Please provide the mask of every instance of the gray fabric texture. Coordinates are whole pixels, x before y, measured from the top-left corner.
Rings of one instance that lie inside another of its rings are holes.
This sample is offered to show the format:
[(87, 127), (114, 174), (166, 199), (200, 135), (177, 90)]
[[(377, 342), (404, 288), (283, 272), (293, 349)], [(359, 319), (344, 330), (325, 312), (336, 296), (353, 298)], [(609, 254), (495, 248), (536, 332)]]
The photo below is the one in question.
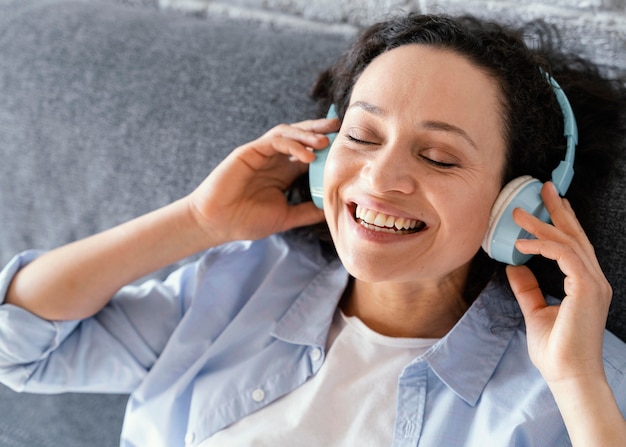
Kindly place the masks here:
[[(291, 29), (278, 29), (253, 23), (216, 17), (198, 18), (157, 11), (152, 0), (120, 1), (0, 0), (0, 243), (0, 263), (5, 264), (14, 253), (29, 248), (48, 249), (104, 229), (175, 200), (193, 189), (231, 149), (262, 134), (273, 125), (311, 117), (316, 111), (307, 94), (318, 72), (329, 65), (346, 45), (344, 36)], [(0, 387), (0, 446), (117, 446), (126, 396), (78, 395), (43, 396), (19, 395)], [(601, 263), (614, 287), (615, 295), (608, 327), (626, 341), (625, 301), (626, 225), (624, 161), (620, 160), (617, 174), (597, 200), (597, 223), (592, 235)]]
[[(24, 1), (0, 3), (0, 241), (0, 263), (5, 264), (13, 254), (29, 247), (47, 249), (101, 230), (165, 204), (190, 192), (231, 149), (264, 133), (275, 124), (311, 117), (316, 108), (307, 95), (318, 72), (329, 65), (346, 43), (342, 36), (270, 28), (253, 23), (211, 18), (201, 19), (147, 9), (107, 2)], [(0, 386), (0, 447), (118, 446), (126, 396), (68, 394), (56, 396), (20, 395)]]

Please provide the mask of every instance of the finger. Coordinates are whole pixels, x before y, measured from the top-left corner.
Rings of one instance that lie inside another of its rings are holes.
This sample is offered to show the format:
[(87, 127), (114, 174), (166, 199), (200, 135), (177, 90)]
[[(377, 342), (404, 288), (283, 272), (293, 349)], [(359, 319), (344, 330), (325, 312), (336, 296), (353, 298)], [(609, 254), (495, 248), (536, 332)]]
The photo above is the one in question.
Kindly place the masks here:
[(298, 161), (307, 164), (313, 161), (315, 157), (311, 150), (300, 142), (289, 138), (277, 136), (266, 136), (239, 147), (232, 152), (229, 157), (237, 158), (251, 169), (255, 171), (270, 167), (268, 163), (274, 156), (279, 155), (287, 156), (284, 160)]
[(515, 244), (518, 251), (525, 254), (539, 255), (557, 262), (562, 272), (566, 275), (580, 274), (593, 268), (586, 263), (583, 259), (587, 259), (576, 252), (575, 248), (571, 246), (558, 241), (546, 239), (518, 239)]
[(542, 198), (550, 215), (554, 227), (561, 231), (566, 237), (564, 241), (574, 247), (574, 240), (577, 245), (577, 251), (584, 257), (589, 268), (592, 268), (601, 274), (601, 268), (597, 259), (594, 248), (568, 200), (560, 197), (555, 187), (551, 182), (547, 182), (542, 189)]
[[(303, 144), (288, 137), (276, 137), (271, 141), (272, 146), (275, 151), (289, 156), (290, 161), (297, 161), (308, 164), (315, 160), (316, 157), (310, 147)], [(328, 138), (325, 137), (325, 142), (323, 146), (318, 148), (321, 149), (328, 145)]]
[(310, 142), (312, 147), (320, 147), (315, 144), (320, 141), (320, 137), (324, 137), (329, 133), (338, 131), (340, 127), (340, 121), (335, 118), (325, 118), (321, 119), (304, 121), (292, 124), (281, 124), (276, 126), (267, 133), (268, 136), (274, 136), (276, 135), (295, 139), (297, 140)]
[(559, 196), (558, 192), (552, 182), (546, 182), (543, 186), (541, 191), (542, 199), (551, 218), (553, 225), (570, 236), (574, 237), (582, 243), (589, 244), (588, 238), (568, 200)]
[(550, 182), (546, 182), (543, 186), (541, 191), (543, 203), (550, 217), (551, 223), (546, 223), (529, 213), (528, 211), (518, 208), (513, 211), (513, 217), (517, 224), (538, 238), (559, 238), (559, 235), (565, 235), (568, 237), (574, 237), (583, 241), (588, 241), (585, 233), (568, 201), (560, 197), (554, 185)]
[(320, 118), (322, 119), (309, 120), (298, 122), (291, 125), (302, 129), (324, 134), (332, 132), (336, 132), (340, 127), (341, 121), (337, 118)]
[(536, 278), (527, 266), (506, 266), (506, 273), (512, 290), (519, 304), (525, 318), (527, 319), (538, 310), (548, 306), (540, 289)]
[(562, 216), (557, 218), (559, 226), (544, 222), (522, 209), (514, 210), (513, 215), (515, 222), (538, 239), (534, 240), (519, 240), (519, 246), (516, 242), (516, 248), (521, 252), (527, 254), (538, 254), (558, 262), (564, 273), (571, 271), (566, 257), (576, 255), (589, 270), (598, 274), (602, 274), (594, 249), (572, 211), (567, 201), (557, 196), (558, 201), (562, 203), (560, 207), (569, 215), (568, 222), (564, 223), (566, 219)]
[(289, 138), (299, 142), (306, 146), (309, 146), (315, 148), (320, 148), (326, 146), (328, 143), (328, 139), (326, 135), (327, 132), (321, 132), (313, 129), (314, 126), (309, 126), (305, 128), (294, 125), (282, 124), (275, 127), (262, 138), (271, 137)]
[(541, 255), (550, 259), (557, 260), (564, 254), (562, 248), (567, 247), (585, 257), (584, 250), (580, 248), (578, 241), (550, 223), (544, 222), (524, 209), (516, 208), (513, 212), (514, 221), (522, 228), (534, 236), (537, 239), (518, 239), (516, 242), (516, 248), (521, 252), (525, 254)]
[(589, 259), (576, 253), (572, 247), (554, 241), (540, 240), (517, 240), (516, 247), (521, 253), (541, 255), (546, 258), (555, 260), (565, 276), (563, 285), (565, 296), (576, 297), (585, 301), (593, 302), (595, 307), (600, 303), (610, 303), (612, 292), (610, 284), (599, 266), (596, 258)]
[(582, 275), (587, 271), (597, 275), (602, 273), (593, 248), (583, 233), (583, 238), (573, 236), (551, 224), (543, 222), (524, 210), (516, 209), (514, 213), (514, 220), (524, 229), (534, 235), (537, 239), (518, 239), (515, 244), (517, 250), (525, 254), (539, 255), (557, 262), (562, 272), (566, 275)]
[(545, 238), (554, 239), (559, 237), (560, 231), (553, 225), (543, 221), (523, 208), (515, 208), (512, 214), (515, 223), (528, 232), (537, 238)]
[[(303, 121), (292, 125), (286, 124), (281, 124), (274, 127), (261, 137), (238, 148), (243, 152), (254, 149), (263, 157), (271, 156), (278, 152), (289, 156), (291, 160), (297, 160), (305, 163), (309, 163), (316, 159), (312, 152), (315, 149), (323, 149), (327, 147), (329, 143), (329, 139), (326, 133), (337, 131), (340, 124), (339, 119), (332, 119), (323, 119)], [(258, 166), (264, 161), (257, 158), (251, 165)], [(281, 140), (292, 140), (298, 144), (292, 146)]]
[(552, 223), (546, 223), (536, 217), (525, 210), (518, 208), (513, 211), (513, 216), (514, 220), (517, 224), (540, 240), (551, 240), (560, 242), (565, 245), (572, 247), (580, 256), (591, 259), (595, 259), (595, 252), (592, 246), (569, 204), (566, 200), (559, 197), (554, 186), (544, 186), (546, 194), (544, 202), (549, 213)]
[(287, 217), (285, 220), (285, 231), (294, 228), (311, 225), (322, 222), (324, 219), (324, 212), (313, 204), (312, 202), (306, 202), (304, 203), (295, 205), (289, 207)]

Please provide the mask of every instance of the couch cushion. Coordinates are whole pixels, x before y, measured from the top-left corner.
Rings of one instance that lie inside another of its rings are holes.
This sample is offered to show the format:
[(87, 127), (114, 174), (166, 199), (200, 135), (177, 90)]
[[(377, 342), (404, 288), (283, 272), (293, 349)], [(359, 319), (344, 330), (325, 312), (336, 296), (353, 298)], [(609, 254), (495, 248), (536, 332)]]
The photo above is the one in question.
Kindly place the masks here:
[(316, 74), (329, 64), (346, 42), (343, 36), (286, 29), (277, 30), (221, 18), (201, 19), (95, 2), (40, 2), (43, 6), (21, 9), (20, 14), (2, 11), (0, 43), (0, 142), (5, 160), (0, 169), (0, 211), (4, 227), (0, 239), (0, 262), (6, 262), (13, 252), (29, 247), (49, 248), (110, 226), (167, 203), (191, 191), (229, 150), (258, 136), (277, 123), (311, 117), (316, 109), (307, 96)]

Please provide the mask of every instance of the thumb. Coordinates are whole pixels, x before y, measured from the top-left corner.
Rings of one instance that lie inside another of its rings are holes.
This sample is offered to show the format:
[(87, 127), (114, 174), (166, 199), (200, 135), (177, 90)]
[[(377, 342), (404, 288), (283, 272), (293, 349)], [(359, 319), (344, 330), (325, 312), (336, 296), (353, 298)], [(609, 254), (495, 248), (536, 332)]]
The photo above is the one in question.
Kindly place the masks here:
[(320, 209), (312, 202), (306, 202), (289, 207), (287, 218), (285, 222), (285, 230), (314, 224), (322, 222), (324, 219), (324, 212)]
[(535, 276), (527, 266), (512, 266), (510, 265), (506, 267), (506, 273), (512, 290), (519, 304), (523, 314), (526, 319), (536, 311), (547, 306), (546, 302), (537, 280)]

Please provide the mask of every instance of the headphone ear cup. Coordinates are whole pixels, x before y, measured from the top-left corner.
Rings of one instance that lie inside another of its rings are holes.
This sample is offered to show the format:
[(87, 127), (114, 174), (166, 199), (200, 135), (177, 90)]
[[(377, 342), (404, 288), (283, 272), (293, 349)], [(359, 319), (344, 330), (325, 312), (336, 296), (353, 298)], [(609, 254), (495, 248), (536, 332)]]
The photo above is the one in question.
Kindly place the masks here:
[(486, 253), (492, 258), (498, 261), (513, 265), (519, 265), (524, 263), (533, 256), (526, 255), (519, 252), (515, 247), (515, 240), (520, 239), (528, 239), (533, 237), (514, 222), (512, 215), (514, 208), (521, 208), (536, 216), (545, 222), (549, 221), (549, 216), (546, 211), (541, 196), (542, 183), (530, 176), (521, 176), (511, 181), (503, 188), (495, 202), (490, 215), (489, 224), (482, 246)]
[[(327, 156), (332, 145), (338, 134), (338, 132), (333, 132), (326, 135), (329, 139), (329, 143), (327, 147), (321, 150), (315, 152), (316, 156), (315, 160), (309, 164), (309, 186), (311, 195), (313, 202), (318, 208), (323, 209), (323, 177)], [(327, 114), (327, 118), (338, 118), (336, 107), (333, 103), (329, 109)]]

